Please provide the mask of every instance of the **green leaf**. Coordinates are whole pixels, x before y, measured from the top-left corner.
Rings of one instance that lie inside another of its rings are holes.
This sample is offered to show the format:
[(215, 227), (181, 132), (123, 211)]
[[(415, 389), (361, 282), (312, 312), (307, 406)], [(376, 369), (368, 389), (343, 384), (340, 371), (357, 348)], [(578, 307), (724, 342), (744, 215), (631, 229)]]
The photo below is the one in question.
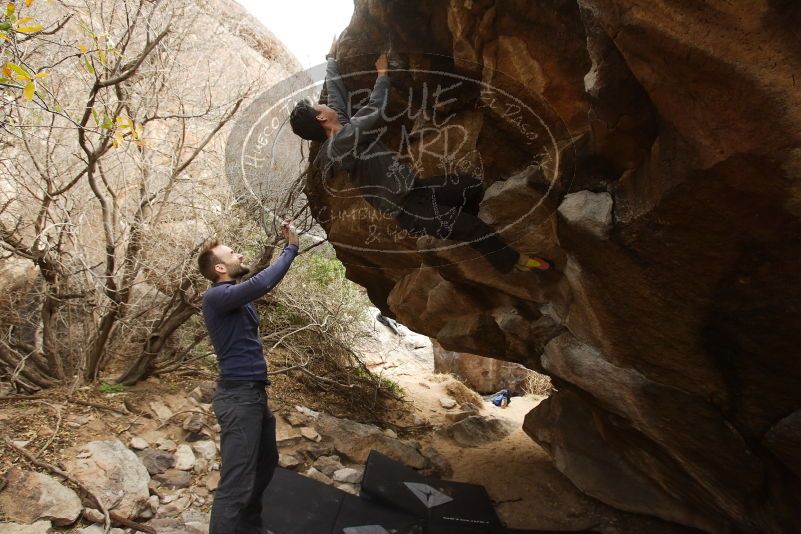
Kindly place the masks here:
[(84, 62), (86, 69), (90, 74), (94, 75), (95, 71), (89, 60), (87, 56), (84, 55), (83, 58), (84, 58)]
[(0, 23), (0, 31), (7, 31), (11, 29), (12, 25), (10, 22), (6, 21)]

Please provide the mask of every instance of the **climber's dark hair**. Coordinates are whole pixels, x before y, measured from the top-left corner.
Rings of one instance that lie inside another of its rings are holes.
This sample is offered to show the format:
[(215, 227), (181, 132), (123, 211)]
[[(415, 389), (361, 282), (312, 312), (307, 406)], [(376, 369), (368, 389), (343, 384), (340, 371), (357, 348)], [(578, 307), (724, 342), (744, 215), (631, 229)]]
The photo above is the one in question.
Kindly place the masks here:
[(319, 112), (313, 108), (311, 103), (307, 100), (301, 100), (297, 102), (290, 115), (290, 121), (291, 127), (294, 133), (304, 139), (312, 141), (325, 141), (327, 137), (323, 128), (316, 118)]

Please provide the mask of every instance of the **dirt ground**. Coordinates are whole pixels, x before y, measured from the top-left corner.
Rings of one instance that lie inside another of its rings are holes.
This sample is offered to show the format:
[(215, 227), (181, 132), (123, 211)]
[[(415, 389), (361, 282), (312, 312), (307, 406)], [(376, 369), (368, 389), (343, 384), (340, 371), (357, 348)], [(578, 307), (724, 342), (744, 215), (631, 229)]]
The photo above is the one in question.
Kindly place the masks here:
[[(516, 428), (504, 439), (495, 443), (471, 448), (461, 446), (452, 440), (432, 432), (428, 437), (433, 447), (449, 461), (453, 469), (452, 480), (483, 485), (487, 490), (502, 521), (511, 528), (542, 530), (592, 530), (609, 534), (635, 533), (670, 534), (686, 533), (690, 530), (652, 518), (619, 511), (583, 494), (563, 475), (555, 468), (547, 453), (522, 431), (524, 416), (546, 397), (533, 395), (514, 397), (508, 408), (502, 409), (482, 400), (479, 415), (490, 415), (507, 421)], [(373, 372), (383, 372), (401, 385), (416, 414), (434, 427), (451, 424), (445, 414), (458, 408), (448, 410), (442, 407), (440, 398), (449, 397), (446, 386), (455, 379), (451, 376), (433, 373), (433, 364), (409, 357), (408, 351), (396, 350), (374, 362)]]
[[(483, 485), (487, 490), (502, 521), (512, 528), (552, 530), (578, 530), (589, 529), (609, 534), (635, 533), (678, 534), (689, 530), (646, 517), (621, 512), (582, 494), (569, 480), (556, 470), (547, 454), (521, 430), (525, 415), (545, 397), (537, 396), (514, 397), (508, 408), (501, 409), (481, 400), (480, 415), (489, 415), (508, 421), (515, 429), (503, 440), (477, 447), (464, 447), (434, 431), (438, 427), (450, 425), (445, 414), (459, 408), (445, 409), (440, 402), (441, 398), (450, 396), (445, 388), (455, 380), (453, 376), (434, 373), (432, 360), (425, 348), (405, 342), (405, 346), (386, 337), (377, 343), (378, 351), (368, 355), (370, 369), (398, 383), (404, 389), (406, 402), (377, 417), (386, 418), (387, 425), (400, 429), (400, 437), (416, 440), (434, 447), (449, 461), (453, 469), (452, 480)], [(39, 398), (22, 401), (0, 401), (0, 429), (10, 440), (28, 442), (23, 445), (44, 460), (59, 465), (64, 451), (77, 444), (114, 435), (121, 436), (140, 430), (143, 423), (135, 414), (138, 410), (147, 411), (147, 403), (152, 399), (184, 395), (209, 375), (193, 377), (169, 377), (149, 380), (121, 393), (104, 393), (95, 386), (79, 389), (68, 396), (67, 390), (51, 390)], [(271, 393), (271, 404), (278, 413), (299, 403), (320, 410), (321, 402), (297, 388), (293, 390), (278, 383)], [(14, 463), (30, 469), (30, 465), (9, 447), (0, 444), (0, 474)], [(126, 416), (88, 403), (129, 412)]]

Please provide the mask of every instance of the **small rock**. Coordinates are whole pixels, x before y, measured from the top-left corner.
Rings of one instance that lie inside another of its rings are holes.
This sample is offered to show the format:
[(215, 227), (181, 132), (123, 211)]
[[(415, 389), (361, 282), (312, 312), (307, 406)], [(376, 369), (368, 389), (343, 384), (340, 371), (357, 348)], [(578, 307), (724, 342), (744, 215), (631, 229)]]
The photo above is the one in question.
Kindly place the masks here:
[(151, 513), (156, 514), (160, 506), (159, 497), (156, 495), (151, 495), (148, 499), (148, 508)]
[(182, 520), (186, 523), (191, 523), (208, 524), (210, 521), (210, 513), (190, 509), (185, 511), (181, 515)]
[(100, 523), (104, 522), (104, 516), (102, 512), (96, 509), (92, 508), (85, 508), (82, 513), (84, 519), (91, 523)]
[(398, 437), (397, 433), (392, 429), (388, 428), (386, 429), (384, 429), (383, 433), (388, 436), (392, 438), (397, 439)]
[(189, 472), (176, 469), (170, 469), (162, 473), (154, 475), (153, 479), (158, 481), (164, 486), (175, 489), (186, 488), (191, 485), (192, 476)]
[(333, 479), (335, 482), (355, 484), (361, 482), (363, 476), (364, 470), (363, 468), (359, 469), (346, 467), (333, 472)]
[(439, 399), (439, 401), (442, 407), (448, 409), (454, 408), (457, 404), (455, 400), (447, 397), (443, 397)]
[(285, 447), (294, 445), (300, 442), (304, 438), (299, 431), (283, 421), (281, 418), (276, 418), (276, 442), (279, 447)]
[(445, 434), (464, 447), (475, 447), (496, 442), (506, 437), (513, 430), (513, 426), (506, 421), (491, 417), (477, 416), (471, 416), (444, 429)]
[(163, 421), (165, 421), (169, 419), (173, 416), (173, 412), (166, 405), (160, 401), (152, 401), (149, 405), (151, 409), (156, 416)]
[(310, 427), (301, 427), (300, 430), (300, 434), (305, 438), (311, 441), (318, 442), (322, 439), (318, 432), (314, 428)]
[(614, 203), (611, 195), (607, 192), (596, 193), (586, 190), (565, 195), (557, 210), (568, 224), (582, 229), (600, 238), (606, 238), (612, 226), (613, 218), (613, 207)]
[(148, 442), (142, 438), (135, 435), (131, 440), (129, 444), (130, 448), (137, 450), (143, 450), (148, 448), (149, 446)]
[(216, 389), (216, 384), (212, 381), (206, 381), (201, 383), (189, 393), (189, 397), (194, 399), (203, 404), (208, 404), (212, 402)]
[(327, 476), (313, 467), (311, 467), (303, 474), (312, 479), (323, 483), (328, 485), (332, 485), (333, 483), (332, 479)]
[(186, 510), (190, 505), (192, 501), (192, 497), (184, 495), (167, 504), (159, 508), (159, 515), (163, 517), (176, 517)]
[(216, 491), (219, 484), (220, 478), (220, 471), (212, 471), (206, 476), (205, 483), (206, 488), (210, 491)]
[(316, 459), (312, 465), (316, 469), (328, 477), (331, 477), (337, 471), (343, 468), (339, 456), (334, 455), (330, 456), (322, 456)]
[(200, 433), (206, 423), (206, 418), (203, 414), (197, 413), (190, 413), (184, 420), (182, 426), (183, 429), (194, 433)]
[(288, 423), (294, 427), (306, 425), (307, 421), (307, 417), (299, 412), (290, 412), (284, 416)]
[(316, 442), (304, 441), (294, 452), (294, 454), (301, 454), (308, 459), (312, 461), (322, 456), (332, 455), (334, 451), (332, 446), (329, 444), (325, 444)]
[(69, 416), (68, 421), (69, 421), (81, 426), (86, 424), (93, 419), (93, 416), (89, 414), (81, 415), (76, 415)]
[(4, 534), (47, 534), (50, 530), (51, 525), (50, 521), (38, 521), (32, 524), (6, 523), (0, 523), (0, 531)]
[(168, 451), (175, 451), (178, 445), (173, 441), (167, 438), (161, 438), (156, 442), (158, 449)]
[(453, 422), (458, 422), (469, 417), (477, 414), (477, 412), (473, 410), (462, 410), (455, 412), (449, 412), (445, 414), (446, 420)]
[(295, 406), (296, 411), (308, 417), (315, 419), (318, 417), (320, 412), (315, 411), (303, 406)]
[(217, 456), (217, 448), (214, 442), (210, 440), (204, 440), (202, 441), (198, 441), (192, 444), (192, 448), (199, 458), (202, 458), (206, 460), (211, 461), (215, 460)]
[(195, 463), (196, 459), (191, 447), (186, 444), (182, 444), (177, 447), (175, 454), (176, 461), (175, 466), (176, 469), (186, 471), (191, 470)]
[(11, 442), (16, 446), (20, 448), (25, 448), (30, 442), (30, 440), (15, 440)]
[(150, 475), (161, 473), (169, 469), (175, 465), (176, 459), (174, 455), (165, 451), (147, 448), (146, 449), (135, 452), (140, 461), (145, 467)]
[(196, 458), (195, 463), (192, 468), (192, 472), (199, 474), (206, 472), (208, 469), (208, 461), (203, 458)]
[(430, 386), (427, 384), (423, 382), (419, 382), (418, 385), (426, 389), (430, 389)]
[(297, 467), (303, 463), (299, 458), (291, 454), (279, 453), (279, 466), (286, 469), (293, 469)]
[(198, 528), (196, 524), (186, 524), (181, 519), (173, 517), (169, 518), (164, 517), (160, 517), (147, 522), (148, 526), (155, 528), (159, 534), (208, 534), (208, 525), (204, 525), (204, 528)]
[(208, 496), (210, 492), (209, 491), (205, 486), (194, 487), (194, 492), (198, 497), (202, 497), (204, 498)]
[(341, 483), (336, 485), (337, 488), (353, 495), (359, 495), (360, 491), (360, 487), (356, 484), (345, 483)]

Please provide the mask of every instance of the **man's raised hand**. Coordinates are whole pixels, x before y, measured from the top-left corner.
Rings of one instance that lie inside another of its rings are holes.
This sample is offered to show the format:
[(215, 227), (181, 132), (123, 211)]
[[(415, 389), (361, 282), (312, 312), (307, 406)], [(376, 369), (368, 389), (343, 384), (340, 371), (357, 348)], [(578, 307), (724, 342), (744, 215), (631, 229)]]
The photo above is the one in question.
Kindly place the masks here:
[(299, 246), (299, 239), (295, 227), (291, 225), (292, 219), (287, 218), (282, 222), (281, 227), (282, 232), (283, 236), (287, 241), (289, 245), (294, 245)]

